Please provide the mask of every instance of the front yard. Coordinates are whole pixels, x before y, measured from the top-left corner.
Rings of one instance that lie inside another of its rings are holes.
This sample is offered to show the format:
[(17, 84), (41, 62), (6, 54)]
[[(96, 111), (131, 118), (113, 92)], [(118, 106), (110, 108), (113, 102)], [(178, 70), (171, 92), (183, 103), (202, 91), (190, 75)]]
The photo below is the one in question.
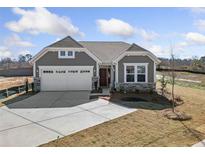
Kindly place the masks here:
[[(139, 110), (130, 114), (96, 126), (62, 138), (48, 143), (40, 146), (190, 146), (196, 143), (205, 138), (205, 114), (205, 91), (203, 90), (190, 88), (186, 87), (176, 86), (176, 94), (180, 96), (185, 102), (183, 105), (177, 107), (177, 110), (183, 111), (192, 116), (192, 120), (183, 122), (177, 121), (169, 120), (163, 116), (163, 110), (170, 106), (164, 106), (163, 102), (157, 103), (157, 99), (151, 97), (147, 97), (153, 101), (152, 105), (147, 104), (143, 106), (143, 104), (136, 106)], [(168, 89), (170, 90), (170, 86)]]

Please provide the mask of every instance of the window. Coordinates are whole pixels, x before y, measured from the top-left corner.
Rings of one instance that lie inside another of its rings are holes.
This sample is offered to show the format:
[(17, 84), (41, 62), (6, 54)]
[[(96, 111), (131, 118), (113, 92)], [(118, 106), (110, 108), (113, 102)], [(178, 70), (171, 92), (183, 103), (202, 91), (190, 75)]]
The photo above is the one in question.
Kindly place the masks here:
[(142, 63), (126, 63), (125, 65), (124, 63), (125, 69), (125, 77), (124, 81), (128, 83), (140, 83), (140, 82), (142, 83), (147, 82), (147, 64), (145, 63), (140, 64)]
[(56, 70), (56, 73), (66, 73), (66, 71), (64, 70)]
[(135, 69), (134, 66), (127, 66), (126, 69), (126, 82), (134, 82), (135, 75), (134, 70)]
[(78, 73), (78, 70), (68, 70), (68, 73)]
[(67, 56), (68, 56), (72, 57), (73, 55), (73, 51), (69, 51), (67, 52)]
[(64, 51), (60, 51), (60, 56), (62, 57), (66, 55), (66, 52)]
[(145, 82), (146, 80), (146, 73), (145, 69), (146, 69), (144, 65), (140, 65), (138, 66), (137, 67), (137, 82)]
[(81, 70), (80, 73), (90, 73), (90, 70)]
[(62, 59), (67, 58), (75, 58), (75, 52), (73, 51), (59, 51), (58, 56), (58, 58)]
[(51, 70), (43, 70), (43, 73), (53, 73), (53, 71)]

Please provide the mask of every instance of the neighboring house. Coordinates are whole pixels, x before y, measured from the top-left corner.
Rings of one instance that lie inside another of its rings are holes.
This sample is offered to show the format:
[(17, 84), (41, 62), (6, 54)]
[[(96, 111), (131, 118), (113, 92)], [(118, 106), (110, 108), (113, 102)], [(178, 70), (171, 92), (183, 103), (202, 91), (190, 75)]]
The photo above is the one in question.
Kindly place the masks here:
[(33, 57), (30, 64), (33, 64), (33, 73), (35, 84), (42, 91), (53, 91), (76, 90), (91, 90), (100, 87), (105, 87), (114, 88), (117, 90), (151, 90), (155, 89), (156, 79), (156, 66), (161, 61), (154, 55), (149, 51), (135, 44), (131, 44), (123, 42), (83, 41), (77, 41), (69, 36), (48, 46), (43, 49), (43, 50)]

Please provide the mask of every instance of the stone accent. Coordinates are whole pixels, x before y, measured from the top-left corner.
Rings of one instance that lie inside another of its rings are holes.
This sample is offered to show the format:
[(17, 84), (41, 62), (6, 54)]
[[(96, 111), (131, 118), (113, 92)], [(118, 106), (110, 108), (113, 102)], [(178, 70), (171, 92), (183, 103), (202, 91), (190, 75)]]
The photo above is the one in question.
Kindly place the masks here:
[(41, 86), (40, 83), (40, 78), (39, 77), (35, 77), (33, 78), (34, 84), (34, 90), (35, 92), (39, 92), (41, 88), (39, 87)]
[(116, 86), (116, 91), (121, 92), (150, 92), (155, 90), (156, 88), (156, 83), (117, 83)]

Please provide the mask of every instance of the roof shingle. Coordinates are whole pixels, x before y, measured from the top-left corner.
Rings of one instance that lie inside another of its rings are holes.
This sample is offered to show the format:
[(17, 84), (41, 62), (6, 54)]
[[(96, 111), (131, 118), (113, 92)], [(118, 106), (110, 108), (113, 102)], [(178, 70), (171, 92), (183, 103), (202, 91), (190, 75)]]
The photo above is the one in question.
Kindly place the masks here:
[(58, 41), (53, 43), (54, 44), (52, 44), (47, 47), (63, 47), (78, 48), (82, 48), (84, 47), (72, 38), (73, 37), (68, 36)]
[(114, 58), (115, 58), (124, 52), (129, 51), (136, 51), (134, 52), (141, 51), (149, 51), (133, 43), (131, 46), (129, 43), (128, 43), (120, 41), (113, 42), (99, 41), (75, 41), (72, 37), (68, 36), (46, 47), (60, 47), (79, 48), (86, 48), (96, 56), (104, 63), (111, 63)]
[(116, 57), (122, 53), (123, 52), (130, 47), (130, 44), (123, 42), (112, 42), (90, 41), (79, 41), (79, 43), (90, 51), (94, 54), (104, 63), (111, 63), (112, 59)]

